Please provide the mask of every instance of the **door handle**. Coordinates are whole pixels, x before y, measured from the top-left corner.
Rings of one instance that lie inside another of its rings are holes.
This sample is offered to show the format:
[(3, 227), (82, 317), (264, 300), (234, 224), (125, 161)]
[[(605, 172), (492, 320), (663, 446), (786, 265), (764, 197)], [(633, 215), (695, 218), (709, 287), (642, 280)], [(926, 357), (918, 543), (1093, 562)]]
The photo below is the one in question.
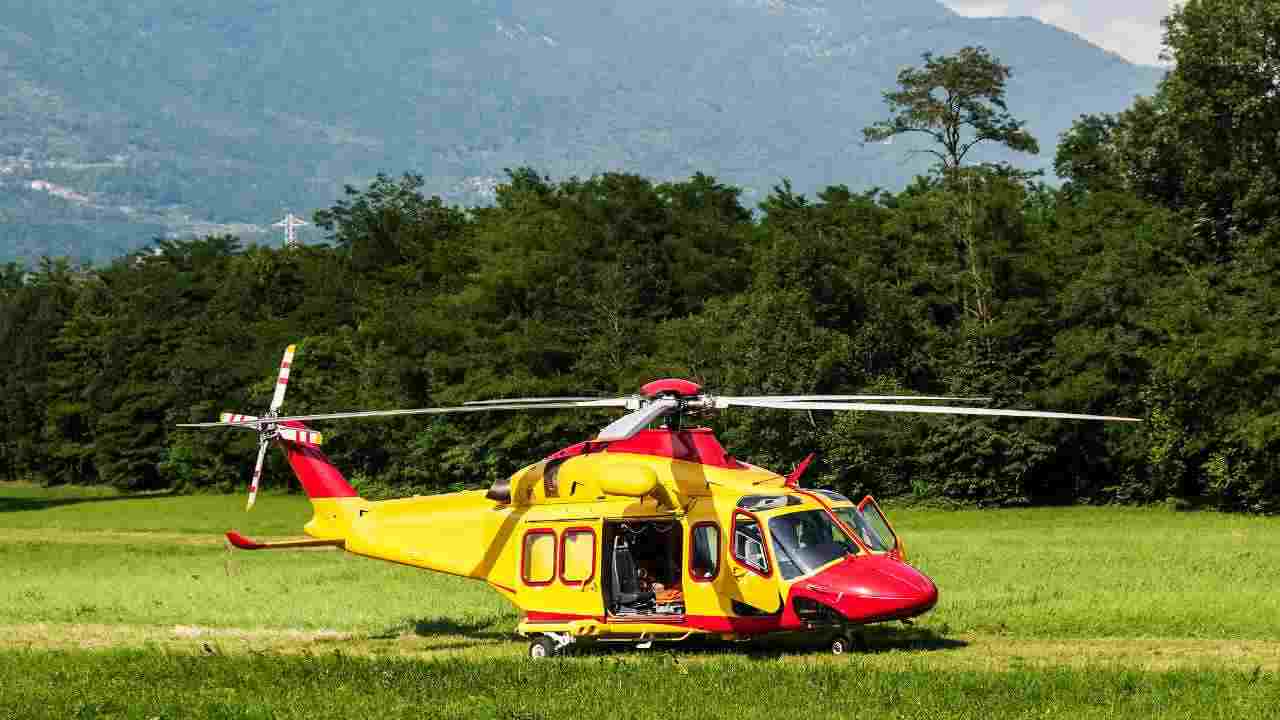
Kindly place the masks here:
[(736, 566), (731, 566), (731, 574), (736, 578), (740, 578), (746, 576), (746, 570), (740, 567)]

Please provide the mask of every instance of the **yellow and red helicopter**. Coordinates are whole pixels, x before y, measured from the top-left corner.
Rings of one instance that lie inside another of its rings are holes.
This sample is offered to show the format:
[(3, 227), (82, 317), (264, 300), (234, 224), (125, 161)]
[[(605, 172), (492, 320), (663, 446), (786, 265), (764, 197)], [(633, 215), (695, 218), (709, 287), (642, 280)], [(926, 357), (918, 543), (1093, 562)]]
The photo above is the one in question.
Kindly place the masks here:
[[(525, 613), (516, 631), (531, 640), (529, 655), (546, 658), (582, 641), (631, 643), (640, 646), (699, 635), (733, 640), (773, 633), (824, 633), (836, 654), (850, 649), (857, 626), (918, 616), (936, 605), (939, 591), (931, 579), (907, 562), (904, 544), (872, 496), (856, 502), (833, 491), (800, 487), (811, 456), (785, 476), (731, 457), (708, 428), (684, 426), (684, 419), (734, 407), (1127, 421), (1131, 418), (920, 403), (986, 400), (982, 398), (847, 395), (715, 396), (688, 380), (658, 379), (626, 398), (536, 398), (479, 401), (448, 407), (280, 416), (296, 346), (286, 349), (269, 411), (261, 417), (224, 413), (219, 422), (185, 424), (181, 427), (239, 427), (257, 431), (261, 439), (247, 505), (253, 506), (268, 445), (278, 444), (315, 508), (303, 530), (312, 539), (261, 544), (232, 531), (226, 537), (237, 548), (251, 550), (333, 546), (355, 554), (483, 581)], [(482, 490), (379, 501), (362, 499), (319, 449), (323, 437), (302, 423), (335, 419), (572, 408), (627, 410), (593, 439), (573, 444)]]

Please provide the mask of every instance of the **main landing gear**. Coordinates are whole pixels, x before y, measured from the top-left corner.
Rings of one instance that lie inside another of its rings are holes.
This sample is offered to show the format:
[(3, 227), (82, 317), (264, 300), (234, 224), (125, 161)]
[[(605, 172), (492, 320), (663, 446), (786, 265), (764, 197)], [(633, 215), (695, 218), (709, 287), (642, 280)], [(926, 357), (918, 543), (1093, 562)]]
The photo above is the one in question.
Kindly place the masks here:
[(572, 636), (562, 633), (549, 633), (536, 636), (531, 640), (528, 650), (529, 657), (533, 659), (541, 659), (561, 654), (575, 641)]

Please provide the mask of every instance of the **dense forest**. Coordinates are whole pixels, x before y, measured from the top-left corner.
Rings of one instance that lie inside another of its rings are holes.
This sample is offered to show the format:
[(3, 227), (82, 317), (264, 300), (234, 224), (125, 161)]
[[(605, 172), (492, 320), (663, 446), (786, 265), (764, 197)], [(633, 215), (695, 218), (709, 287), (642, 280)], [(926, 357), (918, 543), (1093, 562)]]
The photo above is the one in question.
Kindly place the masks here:
[[(758, 208), (744, 207), (739, 190), (704, 174), (666, 183), (624, 173), (554, 180), (526, 167), (509, 171), (492, 206), (461, 208), (424, 195), (419, 175), (383, 176), (315, 216), (330, 244), (286, 249), (242, 245), (234, 236), (163, 242), (100, 268), (54, 259), (0, 271), (0, 475), (56, 483), (107, 483), (123, 488), (233, 489), (246, 483), (256, 440), (252, 433), (179, 431), (174, 423), (215, 419), (220, 411), (262, 412), (285, 344), (300, 343), (285, 412), (441, 406), (494, 397), (630, 393), (655, 377), (689, 377), (722, 394), (897, 392), (990, 396), (998, 406), (1140, 416), (1142, 425), (736, 410), (711, 421), (737, 457), (785, 471), (812, 450), (821, 456), (810, 481), (842, 490), (996, 505), (1059, 502), (1174, 502), (1262, 512), (1280, 511), (1280, 246), (1280, 83), (1275, 72), (1280, 11), (1272, 2), (1193, 0), (1169, 17), (1167, 39), (1173, 65), (1157, 93), (1115, 116), (1082, 116), (1056, 147), (1057, 188), (1010, 168), (948, 164), (897, 192), (832, 187), (807, 198), (782, 181)], [(323, 426), (329, 455), (369, 492), (479, 487), (605, 425), (610, 414), (577, 411), (348, 421)], [(271, 458), (266, 483), (280, 486), (289, 474), (280, 458)]]

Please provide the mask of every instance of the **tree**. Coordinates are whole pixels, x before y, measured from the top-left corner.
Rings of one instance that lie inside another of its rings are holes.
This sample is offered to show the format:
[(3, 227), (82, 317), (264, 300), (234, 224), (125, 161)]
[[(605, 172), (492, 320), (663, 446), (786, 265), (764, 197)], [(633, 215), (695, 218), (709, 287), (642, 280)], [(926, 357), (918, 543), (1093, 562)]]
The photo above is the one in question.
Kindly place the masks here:
[(1159, 90), (1168, 110), (1165, 120), (1187, 152), (1185, 182), (1200, 224), (1223, 238), (1260, 229), (1280, 212), (1280, 175), (1276, 163), (1280, 150), (1280, 9), (1274, 0), (1191, 0), (1172, 12), (1165, 22), (1166, 57), (1176, 63)]
[(942, 149), (929, 148), (924, 151), (938, 158), (945, 173), (960, 167), (971, 150), (980, 143), (992, 141), (1019, 152), (1039, 153), (1038, 142), (1024, 128), (1025, 123), (1016, 119), (1008, 112), (1005, 100), (1005, 85), (1012, 71), (981, 47), (965, 47), (954, 55), (934, 57), (931, 53), (924, 53), (924, 68), (904, 68), (898, 75), (899, 90), (883, 93), (894, 115), (862, 130), (867, 142), (879, 142), (904, 134), (924, 134), (938, 144)]

